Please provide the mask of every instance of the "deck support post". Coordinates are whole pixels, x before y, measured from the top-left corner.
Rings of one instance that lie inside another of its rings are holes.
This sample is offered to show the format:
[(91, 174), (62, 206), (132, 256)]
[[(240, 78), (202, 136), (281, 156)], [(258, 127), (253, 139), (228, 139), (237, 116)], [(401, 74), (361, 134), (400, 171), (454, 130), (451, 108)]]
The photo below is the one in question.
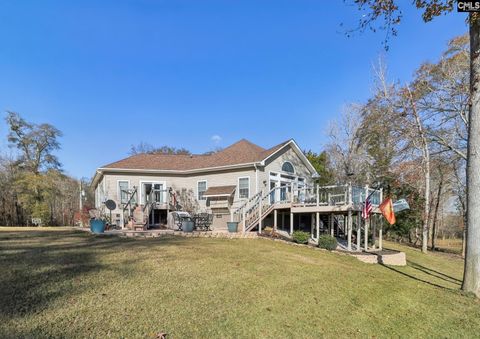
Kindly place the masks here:
[(334, 214), (330, 214), (329, 223), (330, 230), (330, 234), (333, 238), (334, 234)]
[[(336, 237), (340, 237), (340, 228), (339, 217), (335, 218), (334, 216), (334, 220), (333, 227), (334, 225), (335, 235)], [(335, 231), (335, 229), (335, 219), (337, 219), (337, 226)]]
[(278, 214), (278, 210), (276, 209), (274, 209), (274, 220), (273, 229), (275, 233), (277, 230), (277, 224)]
[(348, 210), (347, 223), (347, 249), (348, 251), (352, 251), (352, 230), (353, 224), (352, 215), (352, 211), (350, 210)]
[(361, 212), (358, 212), (357, 215), (357, 251), (361, 251)]
[(259, 201), (258, 212), (259, 216), (258, 227), (258, 233), (261, 233), (262, 231), (262, 197), (260, 194)]
[(294, 216), (293, 212), (290, 212), (290, 235), (294, 234), (293, 233), (294, 227)]
[(311, 238), (313, 239), (315, 236), (314, 229), (315, 231), (315, 215), (313, 212), (311, 215)]
[(365, 222), (364, 237), (364, 250), (367, 251), (368, 249), (368, 238), (369, 224), (370, 218), (366, 218), (364, 222)]
[(320, 216), (319, 212), (316, 212), (316, 219), (315, 217), (316, 225), (316, 237), (318, 243), (319, 240), (319, 232), (320, 220)]

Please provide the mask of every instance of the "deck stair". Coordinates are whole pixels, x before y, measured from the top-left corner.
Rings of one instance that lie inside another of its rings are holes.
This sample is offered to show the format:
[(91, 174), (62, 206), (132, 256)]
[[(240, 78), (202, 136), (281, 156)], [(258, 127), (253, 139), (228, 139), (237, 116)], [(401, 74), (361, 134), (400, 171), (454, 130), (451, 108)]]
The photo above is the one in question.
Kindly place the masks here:
[(149, 223), (150, 216), (156, 205), (155, 194), (157, 193), (152, 189), (146, 197), (146, 201), (144, 205), (137, 206), (137, 207), (133, 212), (132, 219), (131, 217), (133, 223), (132, 228), (135, 230), (141, 229), (143, 230), (147, 230)]
[[(237, 216), (237, 221), (238, 221), (244, 224), (244, 232), (249, 232), (259, 225), (274, 209), (279, 207), (287, 202), (287, 194), (276, 195), (278, 190), (284, 190), (286, 193), (286, 188), (275, 187), (268, 192), (262, 195), (262, 192), (257, 193), (233, 213)], [(279, 199), (275, 198), (278, 196), (282, 197)]]

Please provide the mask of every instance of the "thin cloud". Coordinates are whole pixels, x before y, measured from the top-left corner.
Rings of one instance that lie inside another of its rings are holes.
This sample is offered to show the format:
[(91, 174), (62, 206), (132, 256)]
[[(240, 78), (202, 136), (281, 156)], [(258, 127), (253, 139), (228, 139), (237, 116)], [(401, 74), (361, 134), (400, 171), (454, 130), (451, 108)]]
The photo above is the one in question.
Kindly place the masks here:
[(211, 139), (215, 144), (219, 144), (222, 140), (222, 137), (218, 135), (213, 135), (211, 138)]

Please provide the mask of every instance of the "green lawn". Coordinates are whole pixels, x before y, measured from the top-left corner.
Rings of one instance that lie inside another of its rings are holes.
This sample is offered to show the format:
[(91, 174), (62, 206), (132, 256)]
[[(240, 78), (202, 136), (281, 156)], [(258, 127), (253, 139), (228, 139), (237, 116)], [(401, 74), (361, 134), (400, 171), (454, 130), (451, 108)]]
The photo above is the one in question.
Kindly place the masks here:
[[(155, 238), (147, 239), (128, 239), (93, 235), (68, 229), (27, 230), (0, 228), (0, 337), (107, 337), (144, 338), (153, 337), (156, 332), (168, 332), (171, 338), (200, 337), (272, 337), (478, 337), (480, 330), (480, 302), (469, 296), (462, 295), (459, 290), (463, 263), (458, 257), (445, 254), (423, 255), (415, 249), (405, 248), (410, 266), (401, 268), (365, 264), (352, 257), (260, 239)], [(387, 243), (387, 247), (401, 247)]]

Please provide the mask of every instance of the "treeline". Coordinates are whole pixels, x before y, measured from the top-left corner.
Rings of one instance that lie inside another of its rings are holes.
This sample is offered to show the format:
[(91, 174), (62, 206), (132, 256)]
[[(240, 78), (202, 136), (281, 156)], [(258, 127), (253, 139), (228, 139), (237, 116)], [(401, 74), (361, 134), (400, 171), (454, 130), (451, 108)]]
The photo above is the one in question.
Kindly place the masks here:
[(406, 198), (411, 206), (410, 210), (399, 213), (396, 224), (386, 230), (392, 238), (422, 244), (422, 250), (426, 251), (428, 246), (435, 247), (435, 239), (439, 232), (454, 236), (464, 236), (464, 229), (466, 210), (466, 153), (468, 134), (469, 90), (469, 40), (467, 36), (460, 36), (451, 40), (438, 61), (434, 63), (424, 63), (417, 69), (411, 81), (403, 83), (389, 79), (385, 63), (380, 59), (373, 71), (374, 75), (373, 93), (367, 102), (349, 105), (340, 119), (333, 123), (329, 132), (330, 141), (324, 151), (328, 156), (327, 166), (334, 182), (343, 182), (379, 184), (393, 199)]
[(6, 121), (9, 128), (8, 139), (9, 144), (14, 150), (14, 156), (7, 156), (4, 151), (0, 156), (0, 225), (9, 226), (22, 226), (35, 224), (50, 225), (73, 225), (80, 220), (86, 209), (81, 214), (79, 211), (80, 207), (81, 185), (83, 193), (82, 198), (86, 208), (93, 202), (92, 194), (87, 181), (81, 182), (63, 173), (60, 162), (53, 153), (60, 148), (59, 139), (62, 135), (60, 131), (50, 124), (36, 124), (25, 121), (19, 114), (12, 112), (7, 112)]

